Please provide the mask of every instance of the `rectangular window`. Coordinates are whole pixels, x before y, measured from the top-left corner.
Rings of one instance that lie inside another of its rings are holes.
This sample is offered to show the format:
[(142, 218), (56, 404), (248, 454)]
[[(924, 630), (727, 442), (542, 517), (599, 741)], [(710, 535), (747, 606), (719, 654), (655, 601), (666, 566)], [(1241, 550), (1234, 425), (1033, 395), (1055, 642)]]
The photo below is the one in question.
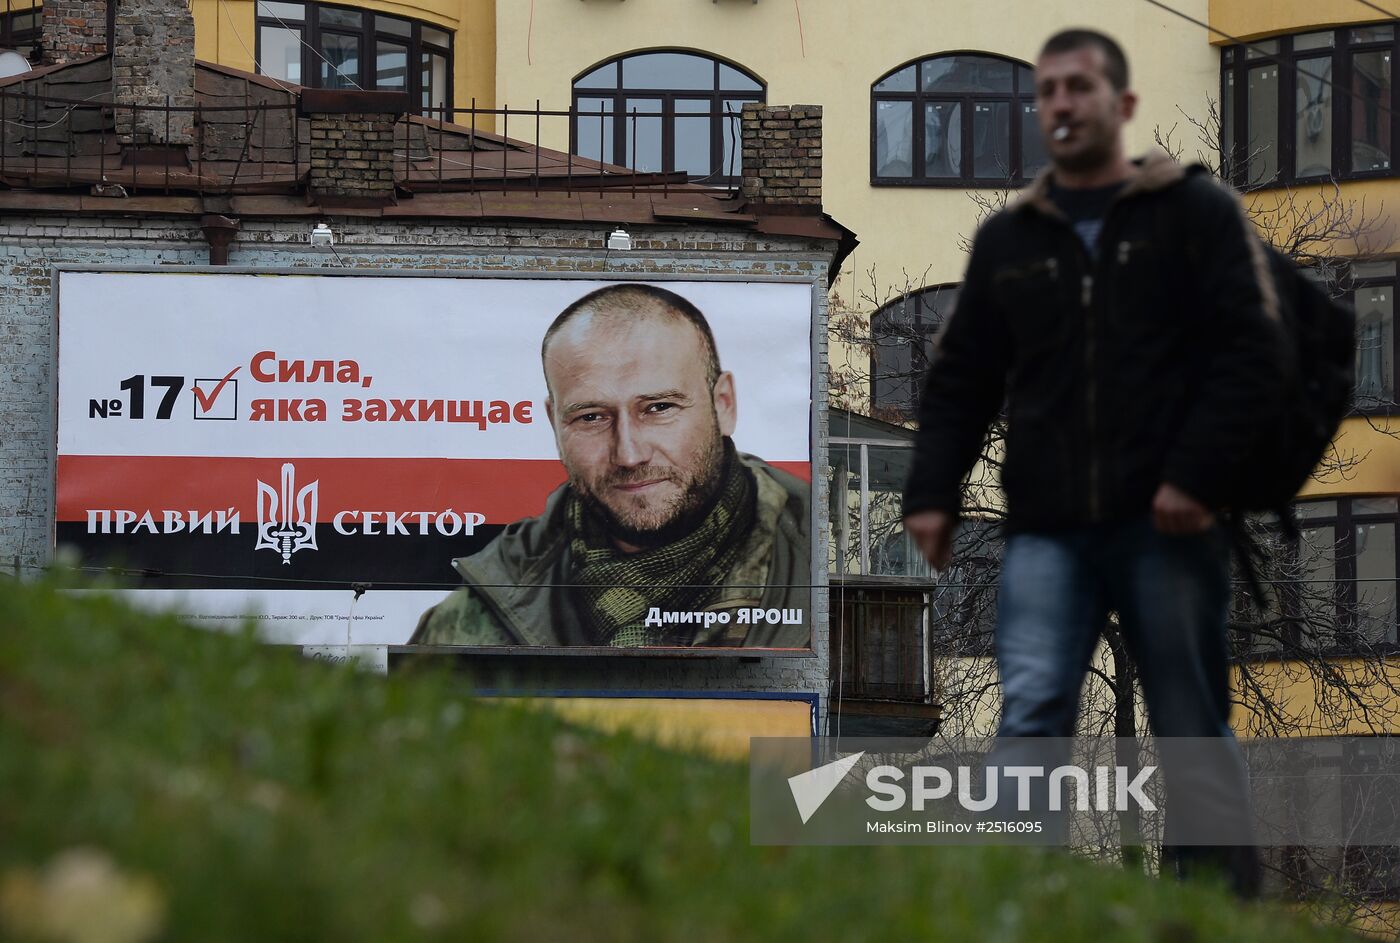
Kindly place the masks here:
[(1293, 50), (1297, 52), (1305, 50), (1331, 48), (1334, 44), (1334, 32), (1329, 30), (1314, 33), (1294, 35), (1293, 40)]
[(875, 575), (923, 577), (928, 576), (928, 565), (904, 529), (902, 518), (902, 494), (912, 466), (913, 450), (905, 448), (868, 445), (866, 458), (868, 473), (866, 522), (869, 551), (869, 572)]
[(1028, 179), (1037, 174), (1048, 162), (1048, 158), (1038, 120), (1037, 105), (1025, 103), (1022, 107), (1021, 126), (1022, 177)]
[(422, 52), (420, 65), (421, 71), (422, 106), (425, 113), (437, 117), (446, 117), (444, 110), (448, 104), (448, 70), (446, 57), (435, 53)]
[(375, 16), (375, 28), (377, 32), (407, 38), (411, 37), (412, 25), (409, 21), (399, 19), (395, 17)]
[(712, 172), (711, 130), (712, 122), (709, 99), (678, 99), (674, 101), (675, 117), (673, 127), (674, 161), (673, 171), (686, 173), (692, 176), (705, 177)]
[(1250, 68), (1248, 75), (1247, 147), (1248, 172), (1247, 181), (1248, 185), (1261, 185), (1272, 181), (1277, 177), (1279, 144), (1278, 125), (1279, 68), (1276, 64)]
[(659, 172), (663, 171), (663, 135), (662, 100), (647, 98), (629, 98), (625, 100), (624, 129), (624, 163), (635, 170), (646, 172)]
[(407, 45), (379, 40), (376, 49), (376, 72), (375, 87), (380, 90), (406, 90), (408, 86), (409, 68), (409, 51)]
[(582, 157), (608, 164), (616, 163), (613, 152), (614, 137), (613, 110), (613, 99), (580, 97), (576, 104), (576, 153)]
[(1372, 286), (1355, 289), (1354, 297), (1357, 327), (1356, 380), (1356, 394), (1362, 400), (1394, 402), (1393, 326), (1394, 290), (1391, 286)]
[(1010, 102), (976, 102), (973, 107), (973, 174), (976, 179), (1011, 180), (1013, 170), (1010, 140)]
[(1295, 516), (1301, 520), (1310, 520), (1322, 518), (1335, 518), (1338, 513), (1337, 501), (1333, 500), (1303, 501), (1295, 506)]
[(320, 37), (320, 52), (322, 59), (320, 66), (320, 86), (329, 89), (353, 89), (360, 83), (359, 37), (327, 32), (323, 32)]
[(1358, 44), (1378, 42), (1392, 42), (1394, 37), (1394, 30), (1392, 26), (1363, 26), (1350, 30), (1350, 41), (1354, 44)]
[(913, 131), (913, 103), (904, 101), (877, 101), (876, 106), (876, 176), (906, 178), (913, 175), (912, 153)]
[(1297, 61), (1296, 73), (1295, 150), (1295, 177), (1330, 176), (1332, 169), (1332, 58), (1328, 56)]
[(923, 159), (925, 176), (929, 178), (958, 178), (962, 174), (962, 117), (960, 104), (953, 102), (927, 103), (924, 110), (924, 137), (925, 145)]
[(1301, 529), (1299, 545), (1299, 572), (1302, 580), (1297, 587), (1301, 604), (1301, 615), (1313, 627), (1311, 632), (1317, 643), (1327, 646), (1334, 644), (1337, 625), (1338, 592), (1335, 541), (1335, 526), (1329, 523), (1323, 526)]
[(1391, 167), (1391, 55), (1388, 51), (1356, 53), (1352, 57), (1351, 140), (1352, 170), (1356, 172), (1387, 170)]
[(859, 588), (833, 597), (835, 625), (832, 631), (832, 664), (839, 673), (843, 695), (849, 698), (923, 702), (927, 686), (927, 643), (925, 594), (920, 590), (873, 588)]
[(723, 147), (721, 173), (728, 177), (737, 177), (742, 175), (741, 136), (741, 116), (745, 100), (725, 100), (722, 105), (724, 110), (723, 125)]
[(318, 7), (318, 23), (321, 28), (337, 27), (347, 29), (358, 30), (362, 28), (363, 19), (361, 11), (334, 8), (330, 7)]
[(304, 20), (304, 5), (299, 3), (275, 2), (275, 0), (258, 0), (256, 7), (258, 16), (284, 20), (290, 22)]
[(832, 471), (829, 494), (832, 536), (829, 561), (829, 572), (842, 576), (861, 574), (860, 479), (860, 446), (833, 442), (830, 446), (829, 455)]
[(263, 25), (259, 27), (260, 61), (263, 74), (295, 84), (302, 84), (301, 60), (302, 40), (301, 30), (274, 26)]
[(1235, 95), (1235, 73), (1233, 69), (1226, 72), (1221, 107), (1222, 147), (1222, 176), (1229, 182), (1236, 182), (1238, 177), (1237, 170), (1236, 138), (1234, 125), (1235, 113), (1234, 99)]
[(906, 414), (912, 414), (920, 382), (914, 367), (914, 327), (905, 320), (891, 318), (872, 333), (874, 370), (871, 386), (876, 409), (897, 409)]
[(42, 20), (42, 14), (35, 10), (11, 14), (8, 23), (11, 37), (18, 37), (41, 28)]
[(1372, 644), (1380, 644), (1395, 641), (1396, 609), (1396, 535), (1394, 522), (1361, 523), (1355, 526), (1358, 634), (1360, 638)]

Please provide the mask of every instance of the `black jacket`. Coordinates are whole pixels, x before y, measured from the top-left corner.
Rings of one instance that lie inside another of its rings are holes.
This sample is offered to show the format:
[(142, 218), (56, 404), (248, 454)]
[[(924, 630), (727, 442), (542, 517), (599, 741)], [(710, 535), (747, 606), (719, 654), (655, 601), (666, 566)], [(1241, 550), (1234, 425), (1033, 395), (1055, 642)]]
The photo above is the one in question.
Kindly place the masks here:
[(1241, 485), (1252, 438), (1268, 431), (1270, 408), (1276, 403), (1279, 319), (1265, 256), (1235, 196), (1198, 167), (1184, 168), (1160, 152), (1134, 164), (1135, 173), (1108, 208), (1094, 258), (1049, 198), (1049, 172), (1043, 173), (1020, 198), (982, 225), (976, 237), (958, 302), (937, 338), (921, 403), (914, 466), (904, 499), (905, 514), (927, 509), (959, 511), (961, 483), (979, 457), (989, 424), (1005, 403), (1007, 427), (1001, 479), (1010, 530), (1053, 530), (1145, 514), (1160, 483), (1170, 482), (1209, 506), (1220, 508)]

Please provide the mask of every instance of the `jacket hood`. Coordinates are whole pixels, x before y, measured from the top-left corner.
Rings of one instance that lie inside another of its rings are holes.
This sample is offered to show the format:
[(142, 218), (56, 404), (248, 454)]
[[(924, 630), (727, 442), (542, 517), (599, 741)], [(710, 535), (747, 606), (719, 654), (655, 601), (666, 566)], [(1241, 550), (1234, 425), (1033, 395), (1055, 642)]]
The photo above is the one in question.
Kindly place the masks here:
[[(1180, 182), (1190, 173), (1205, 169), (1198, 164), (1182, 165), (1161, 149), (1155, 148), (1131, 162), (1132, 170), (1124, 188), (1114, 199), (1122, 199), (1135, 194), (1163, 190)], [(1049, 197), (1053, 168), (1047, 165), (1022, 192), (1019, 196), (1008, 204), (1007, 211), (1017, 211), (1032, 208), (1051, 216), (1064, 217)]]

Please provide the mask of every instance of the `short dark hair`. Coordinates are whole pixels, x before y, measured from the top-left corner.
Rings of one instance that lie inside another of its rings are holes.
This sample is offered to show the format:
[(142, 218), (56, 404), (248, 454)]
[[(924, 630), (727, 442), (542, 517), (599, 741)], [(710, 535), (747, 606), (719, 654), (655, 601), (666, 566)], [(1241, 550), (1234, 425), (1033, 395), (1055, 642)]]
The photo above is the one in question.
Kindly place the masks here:
[(1122, 48), (1114, 39), (1099, 31), (1083, 28), (1074, 28), (1058, 32), (1047, 40), (1040, 51), (1039, 56), (1064, 53), (1090, 47), (1098, 47), (1105, 55), (1105, 74), (1115, 91), (1122, 92), (1129, 87), (1129, 68), (1126, 56)]
[(575, 315), (588, 311), (605, 310), (609, 312), (643, 314), (648, 308), (659, 308), (691, 324), (701, 336), (705, 352), (707, 383), (713, 389), (721, 371), (717, 349), (712, 331), (703, 313), (689, 300), (670, 290), (646, 283), (622, 283), (605, 286), (589, 293), (571, 303), (553, 320), (542, 339), (541, 356), (543, 363), (550, 340)]

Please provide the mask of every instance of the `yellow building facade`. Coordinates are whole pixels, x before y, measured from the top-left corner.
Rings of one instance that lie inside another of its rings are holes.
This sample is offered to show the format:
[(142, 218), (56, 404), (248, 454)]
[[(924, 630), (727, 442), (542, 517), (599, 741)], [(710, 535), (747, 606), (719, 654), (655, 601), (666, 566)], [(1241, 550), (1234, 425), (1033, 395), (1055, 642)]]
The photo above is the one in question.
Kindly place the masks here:
[[(1073, 4), (998, 0), (974, 6), (932, 5), (920, 0), (884, 0), (876, 4), (822, 2), (788, 3), (586, 0), (540, 0), (497, 4), (497, 101), (513, 106), (568, 107), (575, 80), (611, 58), (651, 50), (689, 50), (733, 64), (761, 81), (768, 103), (823, 105), (823, 202), (825, 211), (856, 232), (862, 243), (844, 264), (839, 292), (846, 303), (859, 308), (865, 296), (887, 297), (907, 288), (958, 282), (966, 260), (961, 241), (975, 230), (980, 210), (964, 186), (872, 185), (872, 89), (882, 78), (917, 60), (954, 53), (981, 53), (1031, 63), (1042, 40), (1069, 23), (1092, 24), (1121, 38), (1131, 51), (1136, 85), (1149, 91), (1129, 137), (1134, 151), (1151, 146), (1154, 128), (1180, 123), (1179, 107), (1189, 112), (1203, 108), (1218, 79), (1218, 61), (1202, 30), (1141, 4), (1102, 0)], [(1207, 12), (1205, 0), (1187, 0), (1182, 8), (1203, 20)], [(556, 127), (546, 146), (568, 148), (564, 128)]]
[[(1400, 492), (1400, 427), (1390, 416), (1394, 399), (1394, 294), (1398, 236), (1391, 207), (1400, 195), (1400, 182), (1392, 166), (1396, 95), (1391, 73), (1398, 24), (1373, 8), (1348, 0), (1259, 4), (1242, 0), (1211, 0), (1212, 42), (1221, 57), (1221, 97), (1226, 154), (1235, 162), (1235, 184), (1247, 187), (1244, 202), (1276, 245), (1303, 244), (1304, 253), (1327, 260), (1355, 300), (1358, 319), (1358, 404), (1365, 414), (1346, 420), (1327, 468), (1300, 494), (1304, 536), (1317, 561), (1308, 575), (1337, 590), (1337, 611), (1358, 624), (1367, 656), (1333, 659), (1335, 675), (1327, 682), (1293, 658), (1250, 664), (1258, 700), (1278, 708), (1298, 735), (1373, 734), (1400, 730), (1400, 709), (1394, 672), (1381, 656), (1396, 644), (1396, 497)], [(1241, 731), (1278, 728), (1278, 722), (1261, 726), (1261, 711), (1248, 705), (1236, 718)]]

